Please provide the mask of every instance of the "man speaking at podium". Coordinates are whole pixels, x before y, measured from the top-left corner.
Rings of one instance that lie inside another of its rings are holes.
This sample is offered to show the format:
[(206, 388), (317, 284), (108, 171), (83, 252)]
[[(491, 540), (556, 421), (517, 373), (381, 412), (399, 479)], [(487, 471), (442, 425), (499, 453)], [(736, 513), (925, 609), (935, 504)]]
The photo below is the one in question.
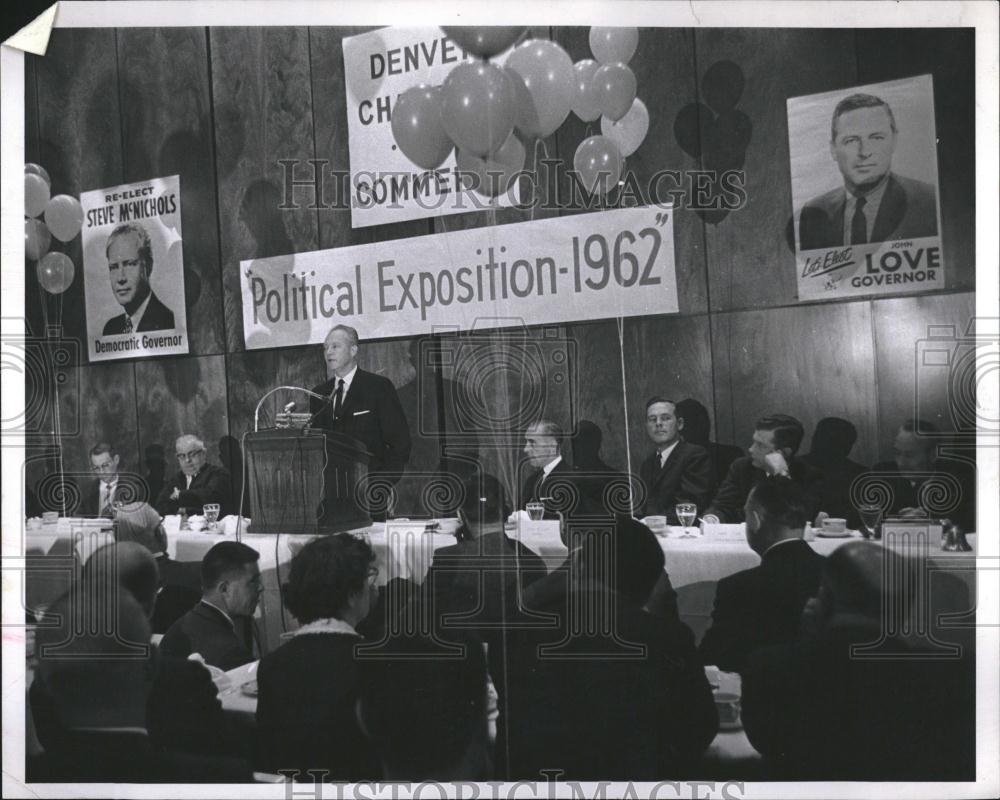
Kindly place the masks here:
[[(387, 480), (393, 484), (399, 481), (410, 455), (411, 445), (409, 427), (394, 386), (387, 378), (359, 369), (357, 359), (359, 340), (357, 330), (345, 325), (337, 325), (331, 329), (324, 342), (324, 353), (329, 379), (312, 390), (326, 399), (311, 398), (310, 402), (311, 426), (357, 438), (372, 455), (368, 469), (369, 475), (379, 477), (379, 484)], [(381, 515), (376, 507), (372, 516)]]

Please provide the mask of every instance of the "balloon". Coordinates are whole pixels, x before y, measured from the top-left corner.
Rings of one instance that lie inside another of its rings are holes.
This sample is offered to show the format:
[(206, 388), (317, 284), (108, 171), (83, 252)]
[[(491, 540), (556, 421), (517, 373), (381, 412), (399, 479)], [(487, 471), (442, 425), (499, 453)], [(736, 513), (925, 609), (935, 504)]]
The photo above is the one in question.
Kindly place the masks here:
[(524, 26), (455, 27), (446, 27), (441, 28), (449, 38), (457, 44), (466, 52), (483, 58), (487, 58), (504, 52), (519, 39), (526, 29)]
[(529, 40), (519, 46), (510, 54), (505, 63), (507, 70), (516, 73), (527, 94), (518, 85), (517, 128), (527, 136), (545, 137), (552, 134), (565, 120), (569, 113), (573, 97), (575, 80), (572, 61), (560, 45), (549, 40)]
[(586, 59), (573, 64), (575, 84), (571, 104), (572, 111), (584, 122), (592, 122), (602, 115), (594, 88), (593, 78), (599, 67), (597, 61)]
[(47, 227), (39, 220), (31, 218), (25, 218), (25, 254), (28, 259), (36, 261), (47, 253), (51, 244), (51, 235)]
[(613, 121), (619, 120), (627, 113), (636, 97), (636, 79), (631, 69), (622, 63), (614, 63), (601, 66), (594, 75), (594, 91), (603, 115)]
[(38, 262), (37, 269), (38, 280), (42, 287), (51, 294), (61, 294), (72, 284), (75, 270), (73, 262), (66, 254), (54, 251), (48, 253)]
[(57, 195), (49, 200), (45, 208), (45, 222), (54, 237), (60, 241), (67, 242), (73, 239), (81, 230), (84, 215), (81, 205), (77, 199), (68, 195)]
[(48, 182), (38, 174), (32, 173), (25, 173), (25, 215), (32, 218), (37, 217), (43, 212), (50, 197), (50, 188)]
[(619, 63), (627, 64), (636, 51), (638, 40), (638, 30), (633, 27), (591, 27), (589, 36), (590, 48), (595, 57), (601, 64)]
[(574, 167), (580, 177), (585, 188), (592, 194), (604, 195), (619, 182), (622, 170), (622, 158), (615, 144), (605, 136), (597, 135), (585, 139), (577, 148), (574, 158)]
[(450, 138), (459, 148), (481, 157), (498, 149), (506, 140), (513, 128), (515, 113), (514, 91), (509, 76), (504, 70), (489, 62), (458, 64), (448, 74), (442, 86), (441, 115), (444, 128)]
[(504, 144), (494, 153), (484, 160), (459, 149), (456, 153), (456, 164), (458, 172), (471, 173), (478, 176), (478, 183), (471, 174), (462, 176), (463, 186), (467, 189), (474, 188), (480, 194), (491, 197), (506, 193), (510, 188), (516, 174), (523, 168), (526, 155), (525, 147), (513, 132)]
[(408, 89), (400, 95), (392, 109), (391, 126), (394, 138), (401, 151), (415, 164), (425, 170), (437, 169), (443, 163), (454, 146), (442, 126), (440, 88), (421, 84)]
[(25, 174), (36, 174), (43, 178), (46, 183), (51, 187), (51, 180), (49, 175), (43, 167), (35, 163), (27, 162), (24, 169)]
[(601, 133), (615, 143), (623, 157), (627, 157), (636, 151), (646, 136), (649, 126), (649, 114), (647, 108), (641, 99), (636, 98), (628, 112), (618, 122), (612, 122), (606, 118), (601, 118)]

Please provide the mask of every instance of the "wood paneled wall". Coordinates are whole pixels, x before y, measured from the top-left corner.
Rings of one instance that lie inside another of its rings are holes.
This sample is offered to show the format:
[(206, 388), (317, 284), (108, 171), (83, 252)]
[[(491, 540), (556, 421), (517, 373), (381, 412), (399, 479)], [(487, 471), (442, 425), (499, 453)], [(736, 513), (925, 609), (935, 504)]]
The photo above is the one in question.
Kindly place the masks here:
[[(533, 378), (527, 370), (476, 371), (426, 357), (426, 343), (396, 340), (365, 344), (361, 366), (389, 377), (398, 387), (414, 431), (413, 477), (399, 489), (404, 506), (419, 506), (424, 477), (468, 457), (516, 482), (520, 468), (520, 430), (467, 430), (475, 403), (499, 417), (515, 419), (530, 397), (569, 429), (586, 419), (604, 430), (603, 459), (617, 468), (644, 456), (643, 402), (653, 393), (702, 401), (713, 417), (713, 439), (746, 447), (756, 418), (773, 410), (797, 415), (810, 430), (822, 416), (845, 416), (859, 428), (854, 458), (870, 464), (887, 452), (897, 420), (917, 412), (950, 426), (955, 416), (952, 381), (945, 370), (922, 370), (915, 351), (933, 325), (951, 325), (964, 334), (974, 313), (974, 46), (969, 30), (725, 30), (643, 29), (632, 65), (651, 118), (647, 139), (626, 164), (643, 188), (659, 169), (743, 168), (746, 172), (747, 207), (726, 214), (677, 209), (674, 226), (680, 314), (585, 323), (528, 332), (533, 341), (569, 354), (568, 369)], [(332, 171), (349, 168), (341, 38), (365, 29), (325, 28), (54, 30), (46, 57), (26, 56), (26, 144), (28, 157), (49, 169), (55, 191), (72, 193), (163, 175), (181, 175), (186, 293), (191, 352), (188, 356), (76, 366), (59, 400), (60, 413), (74, 424), (62, 443), (66, 470), (84, 472), (90, 445), (108, 439), (121, 449), (124, 463), (141, 472), (162, 447), (170, 470), (173, 440), (180, 432), (198, 432), (214, 457), (239, 468), (239, 439), (253, 425), (253, 410), (261, 394), (280, 384), (313, 385), (325, 378), (319, 346), (249, 351), (243, 346), (239, 261), (492, 224), (487, 213), (474, 213), (354, 230), (343, 197), (338, 208), (307, 208), (319, 188), (328, 201), (334, 196)], [(785, 98), (930, 72), (934, 78), (947, 291), (920, 295), (801, 304), (796, 302)], [(77, 280), (60, 299), (41, 295), (29, 268), (25, 317), (33, 334), (55, 323), (69, 340), (84, 341), (81, 253), (78, 241), (63, 248), (78, 264)], [(570, 166), (577, 143), (600, 128), (572, 117), (543, 146)], [(308, 159), (325, 162), (315, 184), (294, 189), (295, 209), (281, 209), (283, 159), (297, 160), (296, 178), (308, 173)], [(470, 352), (485, 364), (508, 364), (516, 340), (500, 334), (478, 338)], [(586, 28), (536, 28), (531, 34), (557, 39), (574, 61), (590, 56)], [(531, 212), (511, 208), (495, 215), (498, 224), (525, 220)], [(32, 482), (53, 463), (34, 460), (26, 480)], [(719, 138), (724, 127), (744, 137), (740, 146)], [(533, 218), (580, 211), (535, 209)]]

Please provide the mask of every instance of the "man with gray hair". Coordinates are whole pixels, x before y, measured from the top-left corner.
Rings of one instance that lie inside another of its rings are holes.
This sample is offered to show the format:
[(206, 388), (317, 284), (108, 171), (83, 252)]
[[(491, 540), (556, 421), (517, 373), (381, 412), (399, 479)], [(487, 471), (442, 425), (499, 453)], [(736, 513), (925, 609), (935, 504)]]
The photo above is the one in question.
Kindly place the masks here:
[(526, 431), (523, 452), (529, 465), (533, 468), (524, 482), (520, 499), (520, 508), (525, 508), (528, 503), (543, 502), (545, 518), (556, 518), (558, 510), (573, 511), (579, 504), (581, 499), (574, 471), (561, 455), (562, 428), (551, 420), (541, 419), (530, 425)]
[(106, 250), (111, 288), (116, 300), (124, 309), (124, 313), (107, 321), (101, 334), (105, 336), (160, 330), (167, 330), (175, 328), (174, 316), (171, 310), (163, 304), (151, 289), (150, 278), (153, 267), (152, 248), (149, 235), (145, 228), (137, 223), (120, 223), (107, 238)]
[(176, 441), (176, 455), (181, 469), (166, 482), (156, 502), (156, 509), (164, 516), (178, 513), (178, 508), (186, 508), (189, 513), (201, 514), (204, 504), (215, 503), (220, 505), (220, 518), (234, 512), (232, 504), (231, 478), (227, 469), (207, 463), (205, 443), (195, 435), (183, 434)]

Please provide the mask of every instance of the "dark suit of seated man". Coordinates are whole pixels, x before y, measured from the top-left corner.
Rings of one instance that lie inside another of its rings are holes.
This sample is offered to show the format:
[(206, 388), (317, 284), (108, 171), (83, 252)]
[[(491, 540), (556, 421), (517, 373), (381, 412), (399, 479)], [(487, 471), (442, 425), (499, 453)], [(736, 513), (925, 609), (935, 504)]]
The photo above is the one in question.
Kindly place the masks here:
[(727, 671), (741, 672), (749, 655), (759, 647), (793, 640), (797, 634), (800, 615), (806, 602), (817, 590), (824, 560), (802, 539), (806, 522), (804, 498), (797, 484), (779, 477), (769, 477), (761, 481), (751, 492), (746, 504), (746, 533), (748, 544), (761, 558), (761, 565), (726, 577), (718, 582), (711, 625), (700, 642), (700, 653), (705, 664), (713, 664)]
[(558, 519), (560, 515), (569, 516), (580, 514), (598, 513), (597, 502), (587, 493), (588, 486), (581, 480), (582, 476), (573, 469), (563, 457), (561, 451), (564, 434), (561, 427), (555, 422), (543, 419), (531, 424), (526, 431), (523, 452), (531, 468), (522, 485), (518, 508), (525, 509), (528, 503), (543, 503), (545, 519)]
[(258, 552), (244, 544), (232, 541), (215, 544), (202, 560), (202, 596), (200, 602), (196, 605), (168, 629), (159, 646), (165, 655), (185, 658), (193, 653), (199, 653), (206, 663), (226, 671), (254, 660), (247, 629), (257, 604), (261, 589)]
[(156, 502), (156, 508), (164, 516), (178, 513), (178, 508), (186, 508), (189, 514), (200, 514), (204, 505), (210, 503), (220, 504), (219, 519), (234, 512), (231, 488), (231, 476), (225, 468), (208, 464), (204, 442), (194, 435), (181, 435), (176, 442), (176, 452), (181, 469), (166, 482)]
[(789, 415), (773, 414), (757, 421), (748, 457), (738, 459), (732, 463), (726, 478), (703, 516), (703, 522), (738, 523), (744, 521), (744, 506), (752, 488), (766, 476), (777, 475), (790, 479), (801, 487), (805, 496), (805, 509), (808, 520), (813, 520), (820, 511), (820, 488), (822, 473), (794, 457), (804, 436), (803, 424)]
[(681, 502), (694, 503), (699, 513), (707, 506), (712, 479), (709, 453), (700, 446), (683, 441), (684, 420), (677, 417), (675, 402), (656, 396), (646, 402), (646, 433), (656, 450), (640, 464), (640, 477), (646, 489), (646, 501), (642, 510), (642, 515), (665, 515), (669, 525), (679, 525), (674, 505)]
[(719, 720), (690, 629), (678, 622), (652, 616), (642, 608), (663, 571), (664, 553), (648, 528), (630, 518), (620, 517), (614, 530), (599, 530), (582, 540), (574, 556), (578, 561), (564, 593), (550, 595), (540, 607), (527, 610), (552, 616), (549, 626), (515, 627), (508, 631), (508, 668), (493, 675), (503, 716), (497, 721), (497, 777), (538, 780), (542, 769), (562, 769), (564, 780), (590, 780), (614, 776), (653, 781), (688, 770), (715, 736)]
[[(974, 781), (976, 770), (976, 677), (974, 648), (949, 658), (931, 649), (932, 639), (904, 638), (904, 631), (916, 632), (921, 626), (897, 624), (912, 613), (922, 614), (921, 601), (910, 601), (915, 581), (902, 578), (911, 568), (898, 553), (876, 543), (853, 541), (840, 546), (827, 557), (818, 594), (802, 612), (802, 636), (796, 641), (760, 649), (751, 655), (742, 676), (742, 719), (749, 742), (764, 756), (765, 779), (860, 781)], [(899, 576), (899, 586), (887, 585), (884, 576)]]
[(893, 173), (891, 167), (897, 136), (896, 120), (890, 106), (880, 98), (870, 94), (856, 93), (841, 100), (835, 108), (831, 124), (830, 152), (841, 174), (843, 185), (806, 203), (801, 211), (799, 228), (800, 250), (806, 250), (937, 236), (937, 209), (935, 188), (929, 184)]

